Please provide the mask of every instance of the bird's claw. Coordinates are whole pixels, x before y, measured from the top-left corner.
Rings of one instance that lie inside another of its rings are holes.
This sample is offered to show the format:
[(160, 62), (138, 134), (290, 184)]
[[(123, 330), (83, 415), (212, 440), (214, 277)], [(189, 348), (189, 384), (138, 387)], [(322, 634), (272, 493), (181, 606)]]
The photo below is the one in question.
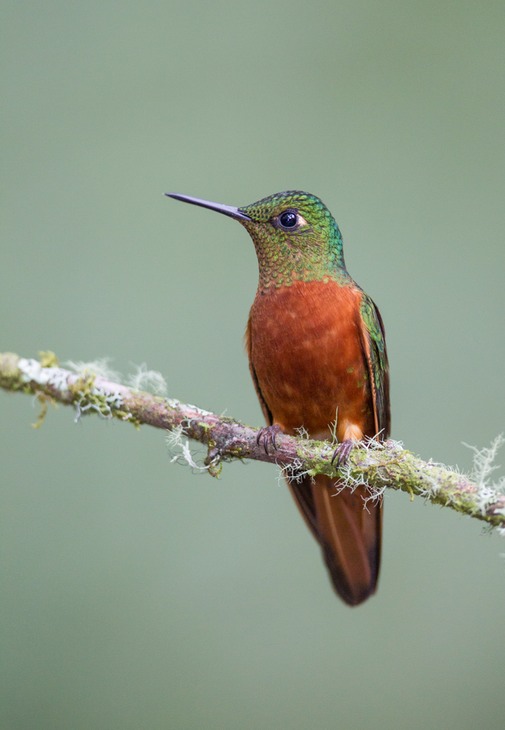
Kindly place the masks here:
[(264, 450), (267, 455), (269, 454), (269, 446), (273, 451), (277, 450), (276, 435), (282, 432), (280, 426), (276, 425), (272, 425), (267, 427), (262, 428), (258, 433), (256, 440), (257, 444), (263, 446)]
[(355, 444), (354, 440), (348, 439), (341, 442), (337, 447), (334, 452), (331, 461), (331, 465), (336, 464), (337, 467), (343, 466), (347, 463), (350, 454)]

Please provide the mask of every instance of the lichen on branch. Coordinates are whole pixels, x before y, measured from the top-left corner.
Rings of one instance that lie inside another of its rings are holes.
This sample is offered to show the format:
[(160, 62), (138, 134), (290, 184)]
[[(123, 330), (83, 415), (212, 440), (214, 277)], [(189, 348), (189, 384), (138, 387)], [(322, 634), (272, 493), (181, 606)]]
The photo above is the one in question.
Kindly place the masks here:
[[(296, 479), (303, 475), (325, 474), (335, 479), (336, 490), (366, 485), (370, 499), (380, 499), (386, 489), (401, 490), (412, 497), (417, 496), (485, 522), (505, 536), (505, 478), (494, 484), (490, 480), (497, 451), (505, 439), (499, 435), (488, 449), (474, 450), (474, 471), (471, 477), (432, 461), (424, 461), (403, 447), (401, 443), (391, 440), (381, 443), (373, 439), (353, 447), (346, 465), (338, 467), (332, 462), (335, 446), (332, 442), (309, 440), (303, 433), (299, 438), (280, 434), (276, 438), (276, 449), (267, 453), (257, 438), (260, 430), (160, 394), (166, 390), (162, 376), (141, 366), (135, 376), (130, 377), (128, 386), (116, 381), (118, 375), (108, 370), (106, 360), (95, 363), (69, 363), (67, 368), (61, 367), (53, 353), (41, 353), (39, 360), (23, 358), (11, 353), (2, 353), (0, 357), (0, 388), (35, 395), (42, 404), (41, 415), (35, 425), (39, 426), (51, 401), (73, 406), (76, 420), (91, 413), (103, 418), (130, 422), (136, 426), (149, 425), (169, 432), (172, 450), (179, 449), (175, 459), (181, 458), (194, 468), (205, 469), (213, 476), (218, 476), (224, 461), (250, 459), (277, 464), (288, 479)], [(189, 438), (198, 441), (207, 447), (207, 456), (202, 466), (196, 463), (190, 451)], [(142, 389), (148, 387), (155, 392)]]

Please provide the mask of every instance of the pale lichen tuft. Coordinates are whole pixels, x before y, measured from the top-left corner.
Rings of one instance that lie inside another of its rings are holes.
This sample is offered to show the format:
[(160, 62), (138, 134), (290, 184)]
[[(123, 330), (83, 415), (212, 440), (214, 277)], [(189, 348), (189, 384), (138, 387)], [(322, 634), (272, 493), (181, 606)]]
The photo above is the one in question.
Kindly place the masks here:
[[(465, 446), (473, 451), (473, 466), (470, 476), (477, 486), (476, 503), (477, 509), (481, 514), (485, 514), (491, 505), (498, 501), (503, 495), (505, 491), (505, 477), (502, 477), (494, 483), (490, 481), (491, 475), (501, 466), (495, 463), (499, 449), (505, 444), (505, 436), (500, 434), (492, 441), (490, 446), (479, 449), (475, 446), (464, 443)], [(501, 510), (496, 510), (494, 514), (499, 514)]]
[(128, 376), (127, 381), (128, 385), (135, 390), (150, 392), (155, 395), (164, 396), (167, 392), (167, 384), (162, 374), (157, 371), (149, 370), (144, 362), (143, 364), (136, 366), (136, 372)]
[(42, 387), (53, 387), (64, 394), (68, 393), (69, 389), (68, 383), (69, 375), (68, 371), (58, 367), (43, 367), (39, 361), (32, 359), (19, 358), (18, 363), (18, 367), (21, 374), (21, 378), (23, 382), (28, 383), (33, 382)]
[(79, 361), (67, 361), (65, 364), (73, 371), (77, 374), (84, 377), (92, 375), (111, 381), (120, 382), (121, 380), (121, 374), (109, 366), (110, 357), (104, 357), (96, 360), (87, 362)]
[(209, 465), (198, 464), (191, 451), (188, 438), (184, 439), (185, 433), (183, 426), (178, 426), (166, 433), (166, 442), (169, 449), (172, 452), (176, 451), (170, 460), (173, 463), (183, 464), (189, 466), (193, 471), (200, 472), (204, 472), (209, 470)]

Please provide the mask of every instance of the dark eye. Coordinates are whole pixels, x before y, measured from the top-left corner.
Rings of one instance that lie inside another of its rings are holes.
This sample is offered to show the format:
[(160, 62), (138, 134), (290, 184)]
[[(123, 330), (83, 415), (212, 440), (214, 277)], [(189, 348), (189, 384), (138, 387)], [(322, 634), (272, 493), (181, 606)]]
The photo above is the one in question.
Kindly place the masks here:
[(296, 212), (292, 210), (287, 210), (280, 214), (278, 218), (280, 226), (286, 229), (293, 229), (298, 225), (299, 221), (298, 216)]

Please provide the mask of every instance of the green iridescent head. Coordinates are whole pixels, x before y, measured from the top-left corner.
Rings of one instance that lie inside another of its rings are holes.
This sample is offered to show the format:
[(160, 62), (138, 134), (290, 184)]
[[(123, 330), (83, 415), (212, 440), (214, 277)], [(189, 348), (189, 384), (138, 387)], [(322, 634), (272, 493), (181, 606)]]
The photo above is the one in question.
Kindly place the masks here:
[(303, 191), (288, 191), (274, 194), (249, 205), (236, 208), (178, 194), (166, 194), (170, 197), (215, 210), (238, 220), (248, 231), (255, 245), (259, 266), (260, 290), (290, 285), (294, 281), (307, 281), (333, 279), (341, 281), (349, 278), (344, 264), (342, 237), (334, 218), (319, 198)]

